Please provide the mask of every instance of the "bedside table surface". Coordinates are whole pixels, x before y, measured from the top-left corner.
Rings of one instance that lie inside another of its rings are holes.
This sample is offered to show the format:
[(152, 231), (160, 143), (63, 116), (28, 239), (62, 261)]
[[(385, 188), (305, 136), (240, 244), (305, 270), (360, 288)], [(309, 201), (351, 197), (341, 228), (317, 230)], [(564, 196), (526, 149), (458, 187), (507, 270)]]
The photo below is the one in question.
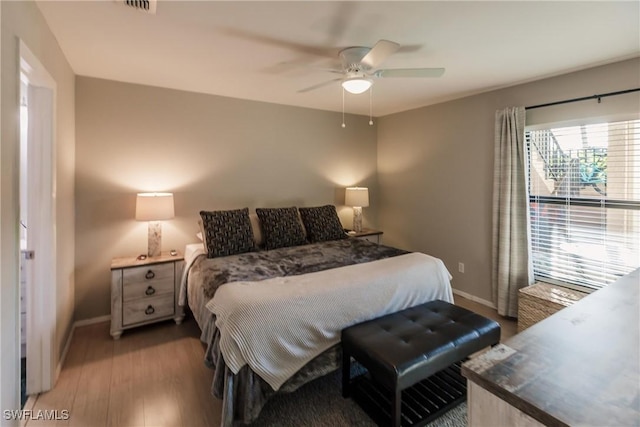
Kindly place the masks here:
[(148, 257), (143, 260), (138, 260), (137, 257), (123, 257), (113, 258), (111, 264), (111, 270), (115, 269), (136, 267), (176, 261), (180, 261), (184, 259), (180, 251), (176, 255), (172, 255), (168, 252), (162, 252), (160, 256), (156, 257)]
[(379, 230), (362, 228), (364, 229), (360, 232), (357, 232), (353, 234), (347, 234), (351, 237), (360, 237), (364, 236), (381, 235), (383, 234), (383, 232)]

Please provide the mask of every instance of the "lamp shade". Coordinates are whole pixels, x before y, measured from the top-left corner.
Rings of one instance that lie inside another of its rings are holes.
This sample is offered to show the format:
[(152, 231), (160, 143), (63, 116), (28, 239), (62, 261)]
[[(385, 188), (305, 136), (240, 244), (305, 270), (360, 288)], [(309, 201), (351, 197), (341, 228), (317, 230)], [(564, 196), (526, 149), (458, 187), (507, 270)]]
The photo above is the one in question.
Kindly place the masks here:
[(170, 219), (174, 217), (174, 199), (172, 193), (138, 193), (136, 203), (136, 220), (143, 221), (157, 221)]
[(364, 187), (347, 187), (345, 195), (345, 205), (355, 207), (365, 207), (369, 206), (369, 195), (368, 188)]

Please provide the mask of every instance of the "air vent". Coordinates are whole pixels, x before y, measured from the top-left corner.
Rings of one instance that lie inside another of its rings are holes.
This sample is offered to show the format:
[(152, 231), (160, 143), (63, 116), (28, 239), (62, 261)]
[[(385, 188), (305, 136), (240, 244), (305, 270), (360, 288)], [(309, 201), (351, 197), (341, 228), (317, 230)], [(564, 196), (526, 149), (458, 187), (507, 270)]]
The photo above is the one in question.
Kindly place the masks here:
[(156, 8), (157, 0), (118, 0), (123, 4), (131, 8), (139, 10), (146, 13), (152, 14), (156, 14)]

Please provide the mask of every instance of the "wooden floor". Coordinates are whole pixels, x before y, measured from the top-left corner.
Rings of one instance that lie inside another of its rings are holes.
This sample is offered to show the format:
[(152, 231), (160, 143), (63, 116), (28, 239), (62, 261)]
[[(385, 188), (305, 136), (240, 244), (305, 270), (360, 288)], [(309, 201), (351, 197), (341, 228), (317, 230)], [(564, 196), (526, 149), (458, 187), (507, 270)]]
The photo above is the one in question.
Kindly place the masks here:
[(68, 420), (55, 423), (35, 421), (28, 422), (27, 427), (47, 425), (89, 426), (172, 426), (214, 426), (220, 424), (220, 402), (210, 394), (212, 371), (203, 364), (204, 350), (199, 340), (199, 330), (194, 320), (190, 317), (180, 327), (171, 321), (123, 332), (120, 340), (112, 340), (107, 322), (76, 329), (60, 377), (54, 389), (37, 397), (33, 410), (69, 410), (70, 416)]
[(457, 295), (454, 295), (455, 304), (468, 309), (488, 318), (495, 320), (501, 325), (501, 341), (505, 341), (517, 333), (517, 319), (504, 317), (498, 314), (496, 310), (486, 306), (470, 300)]
[[(199, 340), (199, 330), (194, 320), (188, 317), (182, 325), (178, 326), (171, 321), (124, 332), (120, 340), (113, 340), (109, 333), (109, 323), (101, 323), (76, 329), (59, 379), (53, 390), (30, 399), (25, 409), (69, 411), (69, 419), (54, 421), (30, 420), (26, 427), (43, 426), (116, 426), (120, 427), (139, 426), (155, 427), (168, 426), (215, 426), (220, 424), (221, 403), (210, 394), (212, 371), (203, 365), (204, 348)], [(501, 322), (503, 340), (515, 334), (516, 324), (515, 320), (502, 318), (494, 310), (456, 295), (455, 303)]]

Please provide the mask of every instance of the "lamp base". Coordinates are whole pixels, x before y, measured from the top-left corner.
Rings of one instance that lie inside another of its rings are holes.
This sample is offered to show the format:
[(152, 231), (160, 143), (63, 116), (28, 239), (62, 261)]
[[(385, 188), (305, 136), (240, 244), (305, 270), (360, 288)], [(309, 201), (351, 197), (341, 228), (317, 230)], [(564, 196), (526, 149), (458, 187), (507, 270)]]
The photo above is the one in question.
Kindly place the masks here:
[(362, 207), (353, 207), (353, 211), (354, 215), (353, 220), (353, 230), (356, 232), (361, 232), (362, 230)]
[(161, 242), (162, 238), (161, 223), (158, 221), (150, 221), (148, 224), (148, 257), (156, 257), (160, 256), (161, 252)]

